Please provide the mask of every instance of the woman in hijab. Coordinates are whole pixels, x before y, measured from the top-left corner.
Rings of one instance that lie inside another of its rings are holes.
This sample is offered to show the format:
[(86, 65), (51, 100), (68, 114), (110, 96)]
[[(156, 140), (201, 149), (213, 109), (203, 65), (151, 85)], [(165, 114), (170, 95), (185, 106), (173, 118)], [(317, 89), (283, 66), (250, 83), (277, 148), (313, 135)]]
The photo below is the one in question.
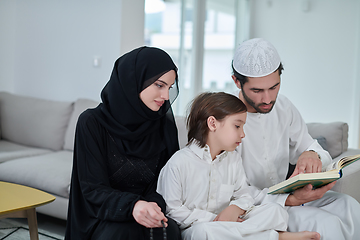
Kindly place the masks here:
[(103, 89), (101, 94), (102, 102), (95, 108), (84, 111), (78, 119), (75, 137), (74, 156), (68, 215), (65, 240), (93, 239), (100, 240), (132, 239), (163, 239), (163, 235), (167, 234), (168, 239), (180, 239), (179, 229), (175, 221), (164, 216), (166, 204), (164, 200), (156, 191), (156, 185), (159, 173), (161, 169), (172, 155), (179, 149), (177, 131), (171, 106), (178, 94), (178, 87), (177, 68), (168, 54), (158, 48), (142, 47), (131, 51), (119, 58), (116, 62), (109, 81)]

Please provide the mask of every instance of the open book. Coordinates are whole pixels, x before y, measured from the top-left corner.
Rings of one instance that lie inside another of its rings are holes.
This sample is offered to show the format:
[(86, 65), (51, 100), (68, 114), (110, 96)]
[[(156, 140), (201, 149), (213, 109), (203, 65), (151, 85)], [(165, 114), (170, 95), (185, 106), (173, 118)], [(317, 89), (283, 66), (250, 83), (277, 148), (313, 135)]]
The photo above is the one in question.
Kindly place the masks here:
[(303, 187), (308, 184), (312, 184), (314, 188), (319, 187), (327, 184), (337, 180), (342, 177), (342, 170), (343, 168), (360, 159), (360, 154), (356, 155), (348, 156), (342, 158), (334, 162), (327, 166), (324, 172), (314, 173), (309, 173), (299, 174), (295, 176), (277, 184), (269, 188), (268, 194), (273, 194), (290, 193), (299, 188)]

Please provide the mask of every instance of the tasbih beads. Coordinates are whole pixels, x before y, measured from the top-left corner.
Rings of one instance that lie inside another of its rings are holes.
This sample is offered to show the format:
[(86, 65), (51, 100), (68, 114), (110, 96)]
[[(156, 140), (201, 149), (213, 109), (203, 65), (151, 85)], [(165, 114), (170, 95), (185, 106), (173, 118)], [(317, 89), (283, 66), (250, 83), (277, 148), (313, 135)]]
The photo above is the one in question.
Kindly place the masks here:
[[(163, 240), (167, 240), (167, 234), (165, 224), (162, 220), (161, 222), (163, 226)], [(154, 240), (153, 235), (153, 228), (150, 228), (150, 240)]]

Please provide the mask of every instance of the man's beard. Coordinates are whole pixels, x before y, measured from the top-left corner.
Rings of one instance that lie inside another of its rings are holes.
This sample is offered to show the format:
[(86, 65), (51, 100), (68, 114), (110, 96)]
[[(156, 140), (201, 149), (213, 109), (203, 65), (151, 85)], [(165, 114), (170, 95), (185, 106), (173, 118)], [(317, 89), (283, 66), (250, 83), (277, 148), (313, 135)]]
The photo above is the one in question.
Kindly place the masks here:
[[(273, 108), (276, 101), (276, 100), (270, 102), (270, 104), (261, 103), (256, 105), (254, 101), (253, 101), (247, 96), (243, 90), (243, 88), (241, 91), (246, 102), (252, 107), (256, 110), (256, 112), (265, 114), (271, 112), (271, 111)], [(260, 107), (260, 106), (265, 105), (270, 105), (272, 104), (271, 108), (267, 110), (262, 110)]]

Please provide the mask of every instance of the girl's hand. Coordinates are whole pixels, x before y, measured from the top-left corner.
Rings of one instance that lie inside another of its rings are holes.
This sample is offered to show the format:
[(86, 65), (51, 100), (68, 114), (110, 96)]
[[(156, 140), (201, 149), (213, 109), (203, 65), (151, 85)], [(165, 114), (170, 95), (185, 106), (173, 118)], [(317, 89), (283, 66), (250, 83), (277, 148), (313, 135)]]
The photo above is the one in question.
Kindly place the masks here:
[(153, 228), (162, 227), (162, 225), (161, 221), (164, 221), (165, 225), (165, 227), (167, 227), (167, 223), (166, 222), (168, 221), (164, 214), (162, 212), (160, 207), (154, 202), (148, 202), (141, 200), (139, 200), (134, 206), (132, 214), (135, 220), (140, 224), (148, 228)]
[(239, 216), (244, 214), (245, 212), (244, 210), (235, 205), (230, 205), (217, 215), (214, 221), (227, 221), (236, 222), (240, 222), (243, 221), (239, 219)]

